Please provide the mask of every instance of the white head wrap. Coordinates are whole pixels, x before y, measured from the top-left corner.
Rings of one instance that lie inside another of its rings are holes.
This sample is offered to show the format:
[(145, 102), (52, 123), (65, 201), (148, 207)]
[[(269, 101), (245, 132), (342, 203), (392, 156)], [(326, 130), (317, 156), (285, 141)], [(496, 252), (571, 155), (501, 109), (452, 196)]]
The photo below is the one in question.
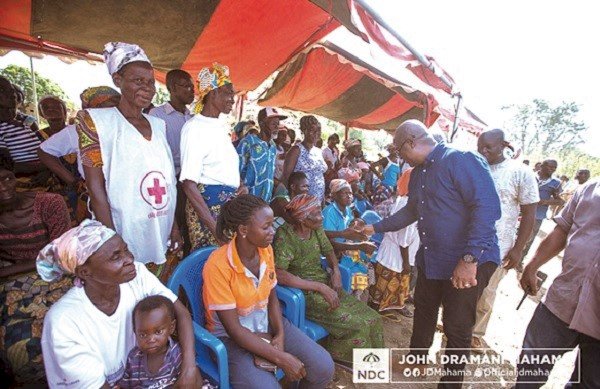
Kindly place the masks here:
[(36, 264), (37, 270), (43, 280), (49, 282), (54, 281), (61, 278), (64, 273), (70, 274), (74, 273), (76, 267), (85, 263), (89, 257), (93, 254), (107, 241), (117, 233), (95, 220), (86, 219), (78, 226), (69, 230), (44, 247), (40, 252), (36, 260)]
[(151, 64), (143, 49), (137, 45), (121, 42), (110, 42), (105, 45), (103, 53), (104, 59), (110, 75), (112, 75), (117, 72), (129, 63), (139, 61), (146, 62)]

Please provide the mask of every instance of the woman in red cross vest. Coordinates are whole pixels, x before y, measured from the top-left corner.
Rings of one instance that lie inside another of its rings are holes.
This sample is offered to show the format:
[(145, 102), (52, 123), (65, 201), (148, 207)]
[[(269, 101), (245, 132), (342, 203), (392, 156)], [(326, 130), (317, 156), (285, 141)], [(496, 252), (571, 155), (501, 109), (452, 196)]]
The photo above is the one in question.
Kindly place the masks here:
[(104, 53), (105, 61), (116, 86), (120, 88), (122, 96), (118, 106), (113, 108), (87, 109), (79, 113), (77, 126), (83, 167), (90, 195), (90, 204), (95, 218), (108, 227), (116, 230), (123, 237), (136, 261), (146, 263), (155, 274), (165, 282), (172, 264), (163, 265), (167, 260), (167, 252), (177, 252), (182, 246), (181, 236), (174, 218), (176, 199), (176, 182), (173, 159), (165, 136), (165, 121), (142, 113), (151, 102), (156, 91), (153, 69), (143, 50), (135, 45), (117, 42), (107, 44)]

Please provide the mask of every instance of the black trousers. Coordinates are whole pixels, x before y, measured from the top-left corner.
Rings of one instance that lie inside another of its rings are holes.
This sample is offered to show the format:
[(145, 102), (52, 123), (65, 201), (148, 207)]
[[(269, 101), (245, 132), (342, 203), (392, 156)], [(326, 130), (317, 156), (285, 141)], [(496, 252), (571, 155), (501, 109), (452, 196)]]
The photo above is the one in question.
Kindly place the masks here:
[[(439, 307), (443, 306), (443, 321), (444, 331), (447, 338), (446, 355), (456, 355), (460, 357), (469, 354), (473, 329), (476, 319), (476, 309), (478, 300), (497, 267), (494, 262), (486, 262), (477, 267), (477, 286), (466, 289), (455, 289), (450, 280), (433, 280), (427, 279), (425, 271), (419, 267), (414, 299), (415, 303), (413, 330), (410, 345), (410, 349), (428, 349), (432, 344), (438, 317)], [(449, 364), (443, 367), (452, 374), (443, 377), (438, 387), (445, 388), (460, 388), (464, 377), (461, 373), (465, 368), (465, 364)], [(410, 354), (421, 355), (427, 354), (426, 350), (413, 350)]]

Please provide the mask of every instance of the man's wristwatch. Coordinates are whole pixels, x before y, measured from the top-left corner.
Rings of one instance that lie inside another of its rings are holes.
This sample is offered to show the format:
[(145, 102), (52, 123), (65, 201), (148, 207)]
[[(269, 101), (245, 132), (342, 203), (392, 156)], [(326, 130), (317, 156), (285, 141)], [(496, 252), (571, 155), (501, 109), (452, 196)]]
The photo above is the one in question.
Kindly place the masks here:
[(470, 264), (477, 264), (478, 262), (478, 260), (473, 255), (469, 254), (466, 254), (460, 259), (464, 262)]

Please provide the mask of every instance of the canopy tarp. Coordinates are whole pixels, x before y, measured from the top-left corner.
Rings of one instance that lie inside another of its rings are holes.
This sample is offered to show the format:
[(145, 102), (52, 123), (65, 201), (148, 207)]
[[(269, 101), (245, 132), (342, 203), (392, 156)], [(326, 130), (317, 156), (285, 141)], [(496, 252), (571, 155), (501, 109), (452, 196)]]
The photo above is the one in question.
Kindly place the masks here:
[(350, 126), (367, 129), (394, 129), (406, 119), (418, 119), (432, 124), (439, 115), (431, 113), (436, 101), (426, 94), (400, 81), (387, 78), (377, 69), (330, 42), (313, 46), (309, 51), (301, 53), (278, 74), (273, 83), (259, 103), (266, 106), (276, 106), (320, 115)]
[(105, 43), (113, 40), (139, 44), (146, 52), (159, 73), (158, 78), (164, 81), (164, 72), (179, 67), (195, 76), (202, 67), (218, 62), (229, 66), (237, 90), (244, 91), (254, 89), (270, 75), (297, 53), (323, 37), (342, 23), (351, 31), (357, 33), (350, 21), (350, 12), (346, 0), (133, 0), (66, 0), (62, 1), (42, 0), (3, 0), (0, 9), (0, 47), (45, 52), (57, 55), (69, 55), (89, 59), (101, 59), (96, 55), (102, 52)]

